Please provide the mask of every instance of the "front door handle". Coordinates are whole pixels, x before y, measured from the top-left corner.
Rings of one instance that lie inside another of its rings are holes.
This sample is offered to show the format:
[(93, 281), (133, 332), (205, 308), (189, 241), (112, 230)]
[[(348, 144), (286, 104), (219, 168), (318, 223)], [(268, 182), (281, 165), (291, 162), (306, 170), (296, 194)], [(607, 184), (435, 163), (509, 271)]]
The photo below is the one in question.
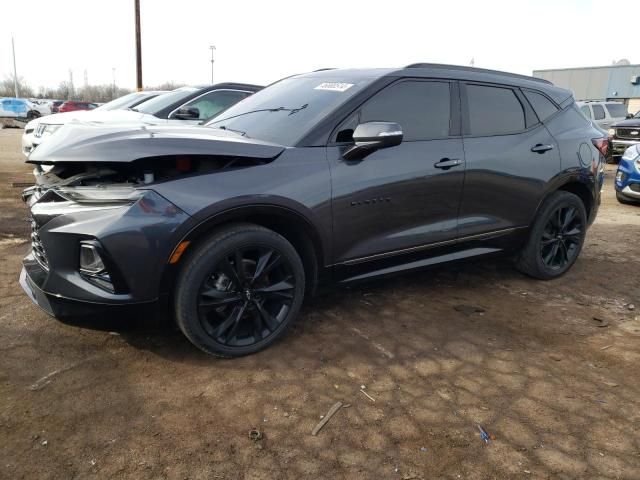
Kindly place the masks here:
[(554, 148), (553, 145), (536, 144), (536, 145), (531, 148), (531, 152), (536, 152), (534, 153), (542, 154)]
[(443, 158), (433, 166), (436, 168), (446, 170), (459, 165), (462, 163), (460, 159), (455, 159)]

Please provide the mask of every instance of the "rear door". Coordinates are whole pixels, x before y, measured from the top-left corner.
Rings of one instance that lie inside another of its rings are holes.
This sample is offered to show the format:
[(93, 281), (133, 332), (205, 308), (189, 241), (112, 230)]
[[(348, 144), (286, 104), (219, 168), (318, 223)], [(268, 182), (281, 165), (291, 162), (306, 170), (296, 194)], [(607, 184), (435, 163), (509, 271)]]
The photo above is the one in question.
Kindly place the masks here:
[[(474, 83), (462, 84), (463, 130), (466, 165), (464, 185), (459, 218), (459, 232), (460, 238), (481, 234), (497, 234), (506, 233), (516, 228), (528, 226), (544, 193), (546, 183), (561, 170), (557, 143), (538, 118), (521, 89), (498, 85)], [(557, 108), (545, 95), (539, 94), (551, 104), (551, 115), (556, 114)]]
[[(410, 79), (396, 82), (374, 95), (336, 129), (335, 138), (327, 150), (332, 173), (334, 234), (334, 263), (357, 262), (399, 255), (408, 249), (421, 249), (431, 244), (455, 240), (457, 233), (457, 216), (464, 173), (464, 156), (459, 124), (459, 98), (457, 82), (417, 80)], [(357, 125), (371, 121), (399, 122), (404, 134), (403, 142), (397, 146), (376, 151), (359, 161), (347, 161), (342, 158), (342, 153), (351, 140), (350, 136)], [(444, 159), (450, 160), (454, 167), (442, 168), (437, 166)]]

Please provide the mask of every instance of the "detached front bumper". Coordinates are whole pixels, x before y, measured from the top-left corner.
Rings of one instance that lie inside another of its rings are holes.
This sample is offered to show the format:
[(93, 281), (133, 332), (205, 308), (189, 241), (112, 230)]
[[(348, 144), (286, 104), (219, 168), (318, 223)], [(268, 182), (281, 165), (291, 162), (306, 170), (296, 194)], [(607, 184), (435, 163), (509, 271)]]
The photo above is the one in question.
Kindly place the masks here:
[[(147, 191), (142, 198), (129, 205), (105, 207), (89, 207), (70, 202), (45, 202), (46, 195), (31, 205), (32, 223), (32, 249), (23, 260), (23, 269), (20, 276), (20, 283), (26, 294), (38, 305), (49, 314), (57, 317), (79, 315), (90, 315), (106, 309), (156, 304), (161, 295), (160, 282), (169, 257), (175, 245), (175, 235), (179, 227), (191, 217), (153, 191)], [(80, 270), (80, 246), (88, 241), (99, 246), (113, 288), (106, 288), (89, 275)]]

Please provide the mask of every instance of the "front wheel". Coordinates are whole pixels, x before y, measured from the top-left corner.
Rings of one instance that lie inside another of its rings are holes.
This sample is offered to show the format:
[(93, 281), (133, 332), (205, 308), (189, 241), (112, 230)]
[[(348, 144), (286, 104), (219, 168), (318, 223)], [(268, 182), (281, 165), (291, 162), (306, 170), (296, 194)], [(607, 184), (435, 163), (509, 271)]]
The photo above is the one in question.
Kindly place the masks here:
[(562, 191), (558, 191), (549, 196), (542, 205), (531, 229), (529, 238), (516, 263), (516, 267), (522, 272), (535, 278), (546, 280), (556, 278), (568, 271), (577, 259), (583, 245), (586, 233), (587, 221), (586, 211), (582, 200), (573, 193)]
[(193, 251), (184, 264), (176, 285), (175, 310), (178, 325), (186, 337), (196, 346), (207, 353), (222, 357), (234, 357), (250, 354), (266, 348), (282, 336), (297, 316), (304, 296), (305, 274), (302, 262), (294, 247), (281, 235), (259, 226), (250, 224), (239, 224), (216, 232)]

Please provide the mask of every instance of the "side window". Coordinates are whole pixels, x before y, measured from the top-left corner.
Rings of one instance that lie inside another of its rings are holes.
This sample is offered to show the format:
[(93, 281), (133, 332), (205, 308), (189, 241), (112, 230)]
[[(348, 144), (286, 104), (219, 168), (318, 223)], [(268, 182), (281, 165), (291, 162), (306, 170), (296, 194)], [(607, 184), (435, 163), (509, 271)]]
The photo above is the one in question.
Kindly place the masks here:
[(404, 81), (390, 86), (377, 94), (361, 107), (359, 123), (378, 121), (397, 122), (402, 127), (404, 135), (404, 141), (413, 141), (445, 138), (449, 136), (450, 122), (450, 88), (449, 83), (443, 82), (417, 81)]
[(587, 119), (591, 120), (591, 115), (590, 108), (588, 105), (584, 105), (580, 107), (580, 110)]
[(604, 109), (601, 105), (593, 104), (595, 105), (591, 105), (591, 106), (593, 110), (594, 119), (597, 120), (601, 120), (605, 118), (605, 114)]
[(515, 133), (525, 130), (525, 115), (523, 107), (513, 90), (509, 88), (474, 85), (466, 85), (469, 116), (470, 135), (479, 136), (498, 135)]
[(527, 90), (523, 90), (524, 94), (536, 113), (540, 121), (544, 121), (545, 120), (558, 111), (558, 108), (545, 96), (539, 93)]
[(199, 111), (199, 120), (204, 120), (212, 117), (225, 110), (239, 101), (250, 95), (251, 93), (232, 90), (219, 90), (217, 91), (213, 91), (191, 101), (184, 105), (184, 107), (196, 107)]

